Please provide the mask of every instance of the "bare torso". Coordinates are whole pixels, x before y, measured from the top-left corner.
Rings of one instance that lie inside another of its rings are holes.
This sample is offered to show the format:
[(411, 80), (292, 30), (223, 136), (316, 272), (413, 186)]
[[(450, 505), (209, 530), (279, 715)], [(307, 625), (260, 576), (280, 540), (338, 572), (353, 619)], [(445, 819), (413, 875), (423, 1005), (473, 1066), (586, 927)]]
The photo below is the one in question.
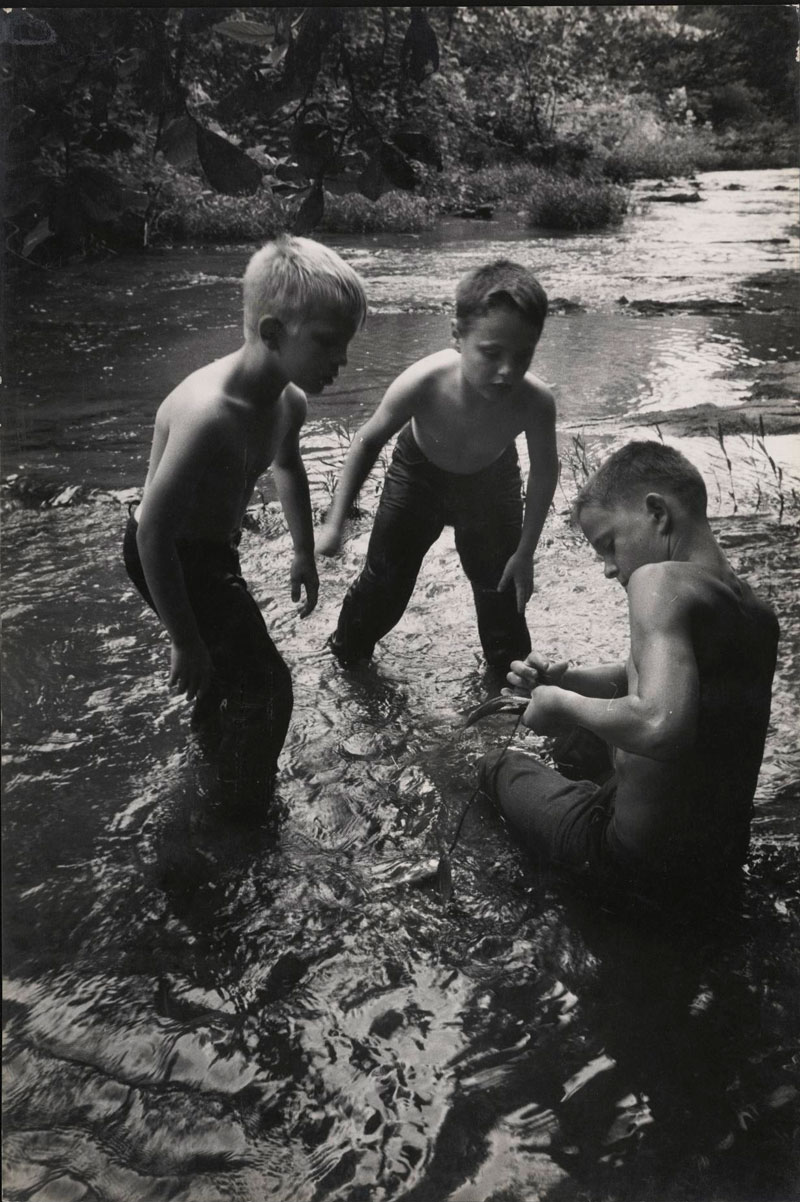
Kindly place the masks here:
[[(748, 817), (761, 762), (769, 717), (772, 680), (779, 629), (773, 611), (731, 573), (728, 581), (682, 564), (670, 564), (669, 568), (691, 573), (690, 638), (699, 671), (699, 706), (697, 736), (691, 749), (679, 758), (662, 761), (616, 749), (615, 762), (618, 782), (614, 824), (618, 839), (638, 858), (655, 863), (696, 853), (700, 848), (720, 849)], [(627, 666), (629, 693), (637, 692), (637, 668), (630, 657)]]
[(462, 385), (459, 352), (449, 349), (432, 355), (420, 365), (426, 370), (421, 378), (412, 424), (415, 439), (426, 458), (442, 470), (463, 474), (472, 474), (492, 464), (524, 429), (531, 427), (539, 397), (545, 392), (544, 384), (529, 373), (517, 388), (497, 391), (496, 397), (485, 397)]
[(144, 504), (164, 455), (182, 455), (188, 467), (195, 466), (190, 500), (176, 534), (179, 539), (227, 541), (238, 531), (258, 478), (267, 470), (291, 425), (294, 394), (303, 395), (290, 384), (275, 400), (260, 405), (244, 400), (230, 392), (228, 381), (233, 355), (209, 364), (185, 379), (164, 401), (158, 410), (143, 500)]

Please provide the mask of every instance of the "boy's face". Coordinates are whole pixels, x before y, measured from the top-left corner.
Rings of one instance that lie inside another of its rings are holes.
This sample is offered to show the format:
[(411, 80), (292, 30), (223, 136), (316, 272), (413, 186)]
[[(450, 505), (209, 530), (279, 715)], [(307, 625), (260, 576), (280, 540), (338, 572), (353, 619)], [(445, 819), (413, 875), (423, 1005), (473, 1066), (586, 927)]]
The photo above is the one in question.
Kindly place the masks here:
[(668, 550), (662, 535), (659, 514), (650, 507), (645, 497), (638, 501), (622, 502), (610, 507), (592, 503), (584, 506), (579, 513), (579, 523), (585, 536), (602, 561), (605, 578), (616, 579), (626, 589), (631, 576), (637, 568), (647, 563), (662, 562), (668, 557)]
[(486, 400), (507, 400), (519, 386), (529, 367), (539, 339), (539, 331), (512, 306), (501, 305), (492, 308), (488, 313), (470, 319), (466, 327), (459, 330), (454, 322), (453, 331), (456, 345), (460, 352), (462, 377)]
[(347, 364), (347, 348), (357, 330), (356, 320), (336, 309), (320, 308), (307, 315), (299, 324), (284, 324), (278, 336), (275, 352), (286, 378), (307, 392), (317, 394), (334, 381), (340, 368)]

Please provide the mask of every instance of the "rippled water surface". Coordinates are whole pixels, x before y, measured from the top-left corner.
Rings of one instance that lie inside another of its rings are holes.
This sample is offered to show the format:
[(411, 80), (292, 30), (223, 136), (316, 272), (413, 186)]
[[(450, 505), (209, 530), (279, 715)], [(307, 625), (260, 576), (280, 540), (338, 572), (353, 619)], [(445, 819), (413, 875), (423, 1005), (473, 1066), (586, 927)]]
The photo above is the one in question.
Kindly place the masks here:
[(781, 1199), (796, 1196), (798, 1037), (798, 546), (796, 172), (703, 175), (698, 204), (640, 202), (618, 234), (563, 238), (523, 231), (512, 217), (493, 223), (452, 222), (421, 238), (332, 240), (365, 276), (373, 311), (336, 388), (313, 402), (303, 441), (316, 513), (323, 511), (350, 434), (400, 368), (449, 340), (448, 298), (463, 269), (502, 253), (534, 265), (554, 302), (535, 364), (558, 396), (562, 478), (540, 547), (530, 618), (536, 646), (580, 660), (618, 659), (626, 643), (624, 594), (608, 584), (564, 516), (583, 466), (631, 435), (661, 436), (682, 447), (707, 475), (717, 532), (734, 565), (776, 606), (783, 632), (769, 743), (759, 783), (746, 897), (727, 919), (679, 930), (598, 911), (536, 873), (492, 813), (473, 806), (453, 858), (453, 896), (445, 902), (430, 871), (473, 789), (476, 759), (512, 733), (503, 715), (463, 732), (462, 715), (487, 694), (468, 590), (447, 531), (428, 556), (408, 612), (363, 674), (343, 674), (323, 648), (345, 589), (362, 562), (381, 475), (378, 465), (341, 558), (323, 564), (320, 606), (306, 621), (296, 619), (288, 588), (289, 542), (266, 477), (242, 544), (244, 572), (294, 676), (296, 710), (281, 763), (280, 803), (257, 830), (232, 824), (210, 804), (207, 769), (188, 733), (184, 706), (165, 691), (166, 642), (127, 583), (118, 553), (127, 499), (142, 483), (155, 407), (168, 389), (199, 362), (236, 347), (239, 334), (238, 280), (251, 248), (178, 250), (70, 268), (15, 284), (9, 332), (4, 476), (4, 709), (5, 1197), (36, 1202), (262, 1202), (530, 1202), (534, 1199)]

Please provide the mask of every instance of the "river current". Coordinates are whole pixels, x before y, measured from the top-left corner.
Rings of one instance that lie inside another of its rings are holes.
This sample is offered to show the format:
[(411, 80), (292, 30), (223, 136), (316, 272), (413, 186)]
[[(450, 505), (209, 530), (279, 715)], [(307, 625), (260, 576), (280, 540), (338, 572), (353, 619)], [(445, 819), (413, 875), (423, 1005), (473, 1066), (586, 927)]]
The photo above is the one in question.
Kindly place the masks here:
[(346, 588), (362, 562), (386, 457), (367, 483), (342, 556), (322, 563), (319, 608), (301, 622), (288, 595), (289, 541), (268, 476), (261, 481), (241, 547), (244, 573), (294, 677), (295, 704), (274, 811), (256, 828), (233, 824), (211, 804), (206, 767), (189, 734), (185, 705), (166, 691), (167, 643), (126, 578), (119, 553), (127, 503), (142, 487), (155, 408), (173, 385), (200, 363), (237, 347), (240, 336), (239, 280), (252, 247), (166, 249), (25, 276), (9, 285), (4, 452), (4, 1196), (13, 1202), (516, 1202), (618, 1199), (781, 1199), (796, 1196), (798, 1069), (798, 705), (800, 613), (798, 602), (797, 172), (703, 174), (694, 204), (660, 203), (655, 185), (639, 185), (634, 209), (617, 233), (568, 237), (527, 230), (511, 214), (493, 222), (445, 221), (429, 235), (327, 239), (364, 275), (372, 312), (335, 387), (311, 402), (302, 444), (317, 518), (323, 513), (350, 437), (399, 369), (450, 340), (449, 300), (462, 271), (502, 254), (534, 267), (553, 303), (533, 368), (556, 394), (562, 476), (536, 558), (536, 592), (527, 613), (537, 648), (586, 662), (621, 659), (627, 643), (625, 603), (566, 520), (570, 500), (588, 467), (629, 437), (659, 437), (681, 447), (707, 476), (715, 529), (735, 568), (774, 603), (783, 630), (768, 746), (759, 782), (745, 897), (735, 914), (680, 930), (598, 910), (536, 871), (492, 812), (473, 805), (452, 859), (453, 895), (414, 875), (452, 838), (483, 752), (506, 742), (514, 722), (502, 715), (463, 731), (463, 716), (487, 694), (470, 595), (447, 530), (428, 556), (407, 613), (364, 673), (343, 673), (323, 647)]

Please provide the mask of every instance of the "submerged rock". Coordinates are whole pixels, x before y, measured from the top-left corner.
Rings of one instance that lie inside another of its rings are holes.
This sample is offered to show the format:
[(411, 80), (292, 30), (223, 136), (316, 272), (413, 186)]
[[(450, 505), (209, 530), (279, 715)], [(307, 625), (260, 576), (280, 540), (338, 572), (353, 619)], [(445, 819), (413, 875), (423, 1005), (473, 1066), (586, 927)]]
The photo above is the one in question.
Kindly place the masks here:
[(700, 202), (703, 198), (696, 191), (691, 193), (670, 193), (666, 194), (652, 193), (644, 194), (641, 199), (656, 202), (675, 203), (679, 203), (683, 204)]

